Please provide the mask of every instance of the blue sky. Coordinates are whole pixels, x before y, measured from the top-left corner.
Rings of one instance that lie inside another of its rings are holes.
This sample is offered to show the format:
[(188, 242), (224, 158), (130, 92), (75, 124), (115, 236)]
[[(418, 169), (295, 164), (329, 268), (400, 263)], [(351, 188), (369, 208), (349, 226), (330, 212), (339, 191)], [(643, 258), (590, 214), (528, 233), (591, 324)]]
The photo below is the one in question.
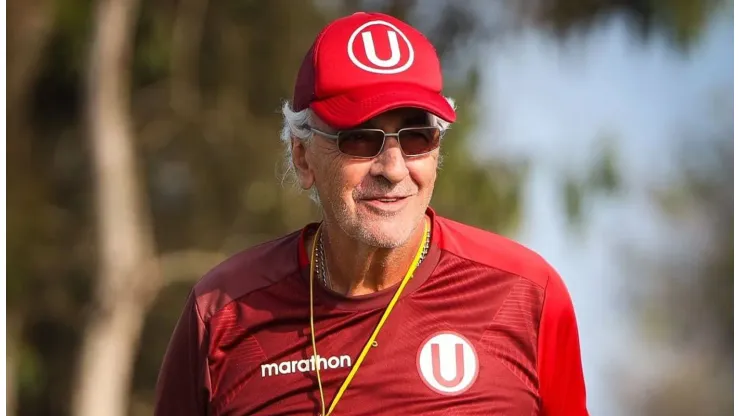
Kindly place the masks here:
[[(490, 47), (486, 53), (479, 127), (474, 137), (484, 145), (490, 155), (503, 158), (525, 158), (533, 162), (527, 185), (524, 226), (517, 239), (540, 253), (560, 272), (571, 292), (579, 323), (591, 414), (607, 416), (621, 414), (607, 373), (627, 360), (638, 356), (639, 341), (633, 332), (631, 317), (623, 311), (628, 305), (623, 286), (648, 285), (636, 264), (627, 264), (617, 245), (629, 242), (645, 254), (656, 252), (677, 254), (681, 230), (670, 229), (646, 197), (645, 190), (651, 186), (670, 183), (680, 168), (679, 150), (687, 132), (714, 129), (720, 120), (731, 115), (732, 106), (725, 110), (712, 107), (713, 97), (731, 98), (733, 83), (733, 16), (716, 16), (692, 52), (687, 55), (676, 53), (667, 41), (657, 36), (646, 43), (638, 41), (623, 20), (615, 17), (586, 36), (563, 45), (538, 32), (526, 31)], [(558, 180), (566, 173), (584, 175), (594, 161), (600, 139), (606, 134), (616, 139), (620, 167), (626, 186), (624, 191), (613, 197), (596, 197), (588, 202), (588, 227), (582, 235), (574, 234), (565, 222)]]

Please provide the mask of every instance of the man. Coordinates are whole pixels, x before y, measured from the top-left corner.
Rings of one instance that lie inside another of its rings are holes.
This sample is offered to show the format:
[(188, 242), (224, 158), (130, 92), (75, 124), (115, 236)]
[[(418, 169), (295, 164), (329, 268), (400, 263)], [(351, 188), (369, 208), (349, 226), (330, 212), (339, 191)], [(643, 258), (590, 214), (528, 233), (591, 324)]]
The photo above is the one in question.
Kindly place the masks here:
[(334, 21), (319, 34), (299, 70), (292, 104), (284, 106), (284, 138), (299, 185), (313, 192), (323, 210), (323, 220), (284, 237), (247, 250), (218, 265), (194, 286), (166, 353), (157, 388), (156, 415), (336, 414), (341, 415), (587, 415), (577, 327), (571, 300), (559, 275), (538, 255), (502, 237), (440, 217), (429, 206), (437, 173), (441, 135), (457, 117), (451, 101), (442, 96), (442, 76), (436, 50), (420, 32), (395, 18), (378, 13), (359, 13)]

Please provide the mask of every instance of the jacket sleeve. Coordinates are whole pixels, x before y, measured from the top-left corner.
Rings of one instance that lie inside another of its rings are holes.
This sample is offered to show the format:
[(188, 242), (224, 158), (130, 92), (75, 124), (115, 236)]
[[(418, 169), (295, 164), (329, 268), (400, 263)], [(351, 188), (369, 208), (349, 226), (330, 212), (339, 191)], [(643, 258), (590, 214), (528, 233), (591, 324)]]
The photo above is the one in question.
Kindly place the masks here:
[(537, 365), (540, 384), (541, 407), (545, 416), (587, 416), (586, 392), (582, 366), (578, 329), (573, 304), (564, 282), (555, 271), (551, 270), (546, 289), (543, 310), (539, 328)]
[(210, 382), (207, 364), (208, 344), (208, 338), (205, 325), (197, 306), (195, 295), (191, 291), (168, 345), (159, 374), (156, 388), (155, 411), (155, 416), (203, 416), (207, 415), (208, 403), (210, 396)]

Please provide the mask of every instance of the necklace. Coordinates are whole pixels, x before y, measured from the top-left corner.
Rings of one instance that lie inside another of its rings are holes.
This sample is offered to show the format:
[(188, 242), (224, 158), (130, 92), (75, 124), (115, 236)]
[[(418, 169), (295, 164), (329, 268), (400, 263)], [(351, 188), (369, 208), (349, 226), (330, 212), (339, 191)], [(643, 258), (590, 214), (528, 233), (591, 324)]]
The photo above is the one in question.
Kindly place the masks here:
[[(316, 377), (319, 391), (322, 416), (330, 416), (368, 354), (378, 335), (408, 283), (413, 276), (422, 258), (422, 254), (428, 251), (430, 228), (430, 223), (424, 222), (426, 238), (419, 246), (415, 258), (395, 292), (374, 330), (368, 339), (359, 356), (331, 403), (327, 412), (325, 399), (320, 372), (320, 366), (316, 366)], [(311, 339), (311, 344), (313, 351), (313, 360), (317, 360), (319, 356), (316, 346), (316, 333), (314, 321), (314, 280), (317, 280), (316, 273), (317, 253), (316, 249), (321, 231), (320, 227), (313, 239), (313, 247), (310, 260), (309, 295), (310, 299), (309, 306), (309, 320)]]
[[(322, 284), (329, 290), (333, 290), (333, 286), (328, 276), (326, 264), (326, 256), (323, 244), (323, 234), (318, 235), (318, 241), (315, 250), (315, 255), (318, 261), (316, 263), (316, 271)], [(418, 267), (424, 259), (429, 250), (430, 244), (430, 238), (431, 232), (425, 228), (425, 240), (423, 250), (419, 259), (415, 266)]]

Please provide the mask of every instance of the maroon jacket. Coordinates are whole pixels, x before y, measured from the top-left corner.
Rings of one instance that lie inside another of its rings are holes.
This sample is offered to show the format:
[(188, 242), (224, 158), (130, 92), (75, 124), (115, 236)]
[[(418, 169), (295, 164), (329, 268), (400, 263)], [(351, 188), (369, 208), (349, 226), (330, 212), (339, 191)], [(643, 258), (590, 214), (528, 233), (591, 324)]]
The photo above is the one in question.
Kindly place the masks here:
[[(537, 254), (503, 237), (442, 218), (430, 210), (433, 236), (430, 251), (404, 292), (334, 413), (340, 415), (513, 415), (584, 416), (588, 414), (575, 315), (567, 289), (558, 274)], [(309, 359), (312, 353), (309, 328), (308, 262), (302, 236), (316, 227), (314, 223), (300, 231), (239, 253), (210, 271), (192, 290), (170, 342), (158, 380), (155, 415), (303, 415), (321, 412), (314, 369), (320, 367), (327, 408), (395, 292), (395, 287), (370, 295), (348, 298), (324, 290), (322, 285), (314, 285), (318, 362)]]

